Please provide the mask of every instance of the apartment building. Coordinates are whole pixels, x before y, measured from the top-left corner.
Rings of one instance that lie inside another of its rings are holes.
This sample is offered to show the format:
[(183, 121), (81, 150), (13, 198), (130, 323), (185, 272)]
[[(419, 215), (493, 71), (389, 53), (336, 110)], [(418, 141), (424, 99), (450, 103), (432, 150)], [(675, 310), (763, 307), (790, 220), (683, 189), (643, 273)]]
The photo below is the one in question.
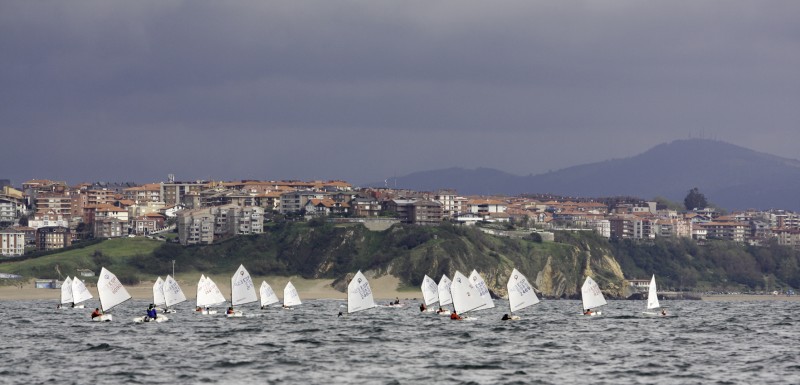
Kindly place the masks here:
[(737, 222), (729, 221), (722, 222), (716, 221), (711, 221), (713, 222), (702, 223), (698, 225), (706, 230), (706, 239), (719, 239), (737, 242), (744, 242), (747, 232), (747, 228), (746, 224)]
[(161, 182), (159, 185), (159, 196), (162, 198), (166, 205), (175, 205), (182, 204), (185, 195), (190, 192), (199, 193), (207, 188), (207, 184), (205, 181), (187, 182), (177, 182), (172, 180), (168, 182)]
[(228, 205), (179, 211), (177, 217), (177, 222), (179, 241), (185, 245), (205, 243), (210, 244), (216, 239), (222, 237), (263, 233), (263, 209), (257, 206), (241, 207), (234, 205)]
[(205, 244), (213, 244), (214, 238), (215, 216), (207, 210), (199, 209), (192, 209), (190, 210), (182, 210), (177, 213), (177, 217), (178, 239), (182, 245)]
[(161, 188), (160, 184), (147, 184), (140, 186), (132, 187), (124, 189), (122, 193), (125, 199), (131, 200), (139, 204), (143, 204), (147, 202), (163, 202), (161, 195)]
[(5, 256), (19, 256), (24, 254), (25, 242), (25, 235), (22, 231), (8, 230), (0, 230), (0, 255)]
[(307, 190), (301, 191), (292, 191), (281, 194), (280, 199), (280, 214), (300, 213), (304, 208), (310, 199), (324, 199), (330, 197), (329, 193)]
[(72, 233), (68, 227), (59, 227), (53, 226), (51, 227), (44, 227), (36, 229), (36, 244), (37, 250), (53, 250), (71, 246), (72, 242)]
[(786, 246), (791, 247), (795, 249), (800, 249), (800, 229), (775, 229), (774, 232), (778, 239), (778, 244)]
[(92, 225), (93, 227), (93, 234), (95, 238), (113, 238), (125, 236), (129, 235), (129, 225), (128, 221), (113, 217), (96, 217)]
[(133, 233), (139, 235), (144, 235), (152, 233), (160, 229), (164, 228), (165, 218), (163, 215), (156, 213), (148, 213), (143, 215), (135, 217), (131, 222), (130, 228)]

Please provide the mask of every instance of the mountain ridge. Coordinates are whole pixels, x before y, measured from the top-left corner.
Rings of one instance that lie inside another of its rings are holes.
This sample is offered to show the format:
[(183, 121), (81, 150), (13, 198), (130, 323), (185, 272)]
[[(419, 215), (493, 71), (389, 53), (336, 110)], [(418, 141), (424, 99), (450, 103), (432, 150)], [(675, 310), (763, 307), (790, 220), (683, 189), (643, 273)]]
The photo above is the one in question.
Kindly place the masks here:
[(727, 209), (763, 209), (778, 208), (800, 211), (800, 161), (757, 151), (720, 141), (704, 139), (683, 139), (657, 145), (640, 154), (629, 157), (573, 166), (536, 175), (520, 176), (489, 168), (467, 169), (457, 167), (413, 173), (391, 180), (397, 187), (423, 191), (451, 188), (464, 195), (511, 195), (545, 193), (577, 197), (636, 196), (645, 199), (664, 197), (671, 200), (682, 201), (688, 191), (696, 186), (713, 203)]

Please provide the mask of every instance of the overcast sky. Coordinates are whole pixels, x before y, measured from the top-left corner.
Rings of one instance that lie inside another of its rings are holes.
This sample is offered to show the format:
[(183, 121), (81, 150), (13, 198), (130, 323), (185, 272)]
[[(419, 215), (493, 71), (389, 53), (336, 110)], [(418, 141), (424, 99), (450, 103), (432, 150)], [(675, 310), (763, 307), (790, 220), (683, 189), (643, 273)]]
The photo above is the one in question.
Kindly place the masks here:
[(0, 2), (0, 177), (18, 185), (28, 179), (49, 178), (75, 183), (97, 181), (159, 182), (172, 172), (178, 180), (295, 179), (343, 179), (360, 184), (419, 171), (451, 167), (491, 167), (523, 176), (580, 164), (635, 155), (666, 141), (703, 136), (786, 157), (800, 159), (800, 1), (428, 1), (5, 1)]

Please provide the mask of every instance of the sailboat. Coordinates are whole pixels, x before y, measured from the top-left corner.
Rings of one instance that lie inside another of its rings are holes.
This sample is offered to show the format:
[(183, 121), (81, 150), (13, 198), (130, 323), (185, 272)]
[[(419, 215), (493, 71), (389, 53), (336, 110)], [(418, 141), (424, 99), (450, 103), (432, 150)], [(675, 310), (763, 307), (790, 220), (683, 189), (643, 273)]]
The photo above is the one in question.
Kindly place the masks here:
[(288, 309), (289, 308), (302, 304), (298, 293), (294, 286), (291, 282), (288, 282), (284, 289), (283, 307)]
[(169, 275), (166, 276), (163, 287), (163, 292), (165, 300), (165, 313), (173, 313), (176, 311), (173, 309), (169, 309), (173, 306), (179, 303), (186, 301), (185, 295), (175, 279)]
[[(658, 300), (655, 276), (653, 275), (650, 282), (649, 287), (648, 295), (647, 299), (646, 310), (651, 310), (661, 308)], [(654, 315), (652, 316), (661, 315), (666, 316), (666, 312), (662, 310), (661, 312), (646, 311), (642, 312), (647, 315)]]
[(242, 311), (233, 310), (235, 306), (258, 301), (258, 298), (251, 277), (242, 264), (240, 266), (231, 278), (231, 310), (225, 315), (228, 317), (240, 317), (243, 315)]
[(534, 291), (532, 286), (528, 282), (527, 278), (516, 269), (513, 269), (508, 281), (507, 286), (509, 300), (510, 312), (509, 319), (516, 320), (521, 319), (517, 316), (513, 315), (514, 312), (536, 304), (540, 302)]
[(443, 275), (438, 284), (438, 289), (439, 307), (441, 311), (437, 310), (437, 314), (446, 316), (450, 315), (450, 311), (443, 308), (445, 306), (453, 303), (452, 299), (451, 290), (452, 281), (445, 275)]
[(209, 306), (224, 303), (225, 299), (216, 285), (211, 278), (202, 275), (198, 283), (196, 304), (202, 315), (217, 314), (217, 311), (208, 309)]
[(352, 313), (376, 307), (371, 289), (368, 281), (361, 271), (359, 270), (348, 285), (348, 295), (347, 297), (348, 313)]
[(86, 287), (83, 281), (82, 281), (77, 277), (72, 278), (71, 288), (74, 308), (84, 308), (84, 305), (80, 303), (89, 299), (94, 298), (90, 292)]
[(468, 278), (458, 271), (455, 272), (451, 287), (451, 296), (452, 296), (454, 312), (460, 315), (464, 314), (468, 312), (485, 308), (487, 305), (486, 301), (482, 298), (478, 287), (474, 284)]
[(472, 284), (476, 286), (481, 297), (485, 305), (482, 309), (487, 309), (496, 307), (492, 299), (487, 285), (479, 273), (475, 270), (473, 270), (470, 275), (469, 279), (471, 280)]
[(430, 276), (424, 275), (423, 281), (421, 285), (421, 289), (423, 296), (423, 302), (426, 308), (426, 312), (432, 312), (435, 310), (429, 306), (439, 301), (439, 295), (438, 286), (434, 280), (429, 277)]
[(581, 289), (582, 293), (583, 314), (593, 316), (603, 314), (599, 311), (590, 310), (601, 306), (606, 305), (607, 303), (598, 285), (591, 277), (587, 277)]
[(100, 322), (101, 321), (111, 321), (113, 317), (107, 312), (116, 306), (130, 299), (130, 295), (114, 274), (102, 267), (98, 281), (97, 286), (102, 314), (93, 318), (92, 321)]
[(166, 302), (163, 289), (164, 283), (160, 276), (159, 276), (155, 282), (153, 288), (153, 304), (157, 307), (164, 305), (165, 307)]
[(277, 296), (271, 286), (263, 280), (259, 291), (261, 304), (261, 308), (264, 309), (268, 307), (269, 305), (274, 304), (280, 302)]
[(68, 275), (63, 282), (61, 288), (61, 309), (67, 304), (74, 305), (72, 291), (72, 280)]

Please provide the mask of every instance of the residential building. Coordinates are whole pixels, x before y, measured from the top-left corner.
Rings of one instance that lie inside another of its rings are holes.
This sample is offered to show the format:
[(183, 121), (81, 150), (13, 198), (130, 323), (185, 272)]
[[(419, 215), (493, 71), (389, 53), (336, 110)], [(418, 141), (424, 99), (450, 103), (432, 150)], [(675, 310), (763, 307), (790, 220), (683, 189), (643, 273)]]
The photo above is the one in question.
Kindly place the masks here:
[(141, 235), (146, 235), (164, 228), (165, 218), (163, 215), (156, 213), (148, 213), (143, 215), (135, 217), (131, 222), (131, 230), (134, 234)]
[(330, 196), (330, 194), (322, 192), (307, 190), (301, 191), (293, 191), (281, 194), (280, 199), (280, 214), (300, 213), (304, 208), (310, 199), (323, 199)]
[(93, 223), (93, 234), (95, 238), (112, 238), (126, 236), (129, 234), (129, 226), (128, 221), (113, 217), (96, 217)]
[(50, 226), (52, 227), (42, 227), (37, 229), (36, 234), (36, 242), (37, 250), (53, 250), (71, 246), (72, 242), (72, 233), (68, 227)]
[(800, 249), (800, 229), (777, 229), (773, 231), (777, 236), (779, 244), (797, 249)]
[(713, 222), (703, 223), (698, 225), (706, 230), (706, 239), (720, 239), (738, 242), (744, 242), (747, 231), (747, 226), (742, 223), (730, 221), (720, 222), (722, 221), (711, 221)]
[(203, 243), (209, 244), (219, 237), (263, 233), (263, 208), (257, 206), (241, 207), (234, 205), (216, 206), (205, 208), (185, 210), (178, 212), (177, 221), (179, 240), (183, 245), (199, 244)]
[(437, 201), (427, 200), (419, 200), (409, 205), (408, 223), (419, 225), (437, 225), (441, 223), (443, 214), (442, 211), (442, 204)]
[(306, 204), (304, 208), (305, 215), (317, 216), (340, 215), (348, 213), (349, 208), (349, 204), (335, 201), (332, 199), (327, 198), (323, 199), (310, 199)]
[(24, 254), (25, 248), (25, 235), (23, 232), (14, 230), (0, 230), (0, 255), (5, 256), (19, 256)]
[(376, 217), (380, 215), (382, 207), (378, 200), (372, 197), (357, 197), (350, 201), (353, 217)]
[(201, 209), (194, 209), (190, 210), (182, 210), (177, 213), (177, 220), (178, 236), (180, 243), (184, 245), (203, 244), (211, 244), (214, 240), (214, 228), (215, 216), (207, 210)]
[(163, 202), (161, 195), (161, 188), (160, 184), (151, 183), (153, 184), (147, 184), (140, 186), (127, 188), (122, 191), (124, 197), (135, 202), (138, 204), (143, 204), (147, 202)]
[(166, 205), (173, 205), (182, 204), (184, 197), (187, 193), (194, 192), (198, 193), (207, 188), (207, 182), (203, 181), (189, 182), (177, 182), (171, 177), (169, 182), (161, 182), (160, 185), (159, 196), (162, 198)]

